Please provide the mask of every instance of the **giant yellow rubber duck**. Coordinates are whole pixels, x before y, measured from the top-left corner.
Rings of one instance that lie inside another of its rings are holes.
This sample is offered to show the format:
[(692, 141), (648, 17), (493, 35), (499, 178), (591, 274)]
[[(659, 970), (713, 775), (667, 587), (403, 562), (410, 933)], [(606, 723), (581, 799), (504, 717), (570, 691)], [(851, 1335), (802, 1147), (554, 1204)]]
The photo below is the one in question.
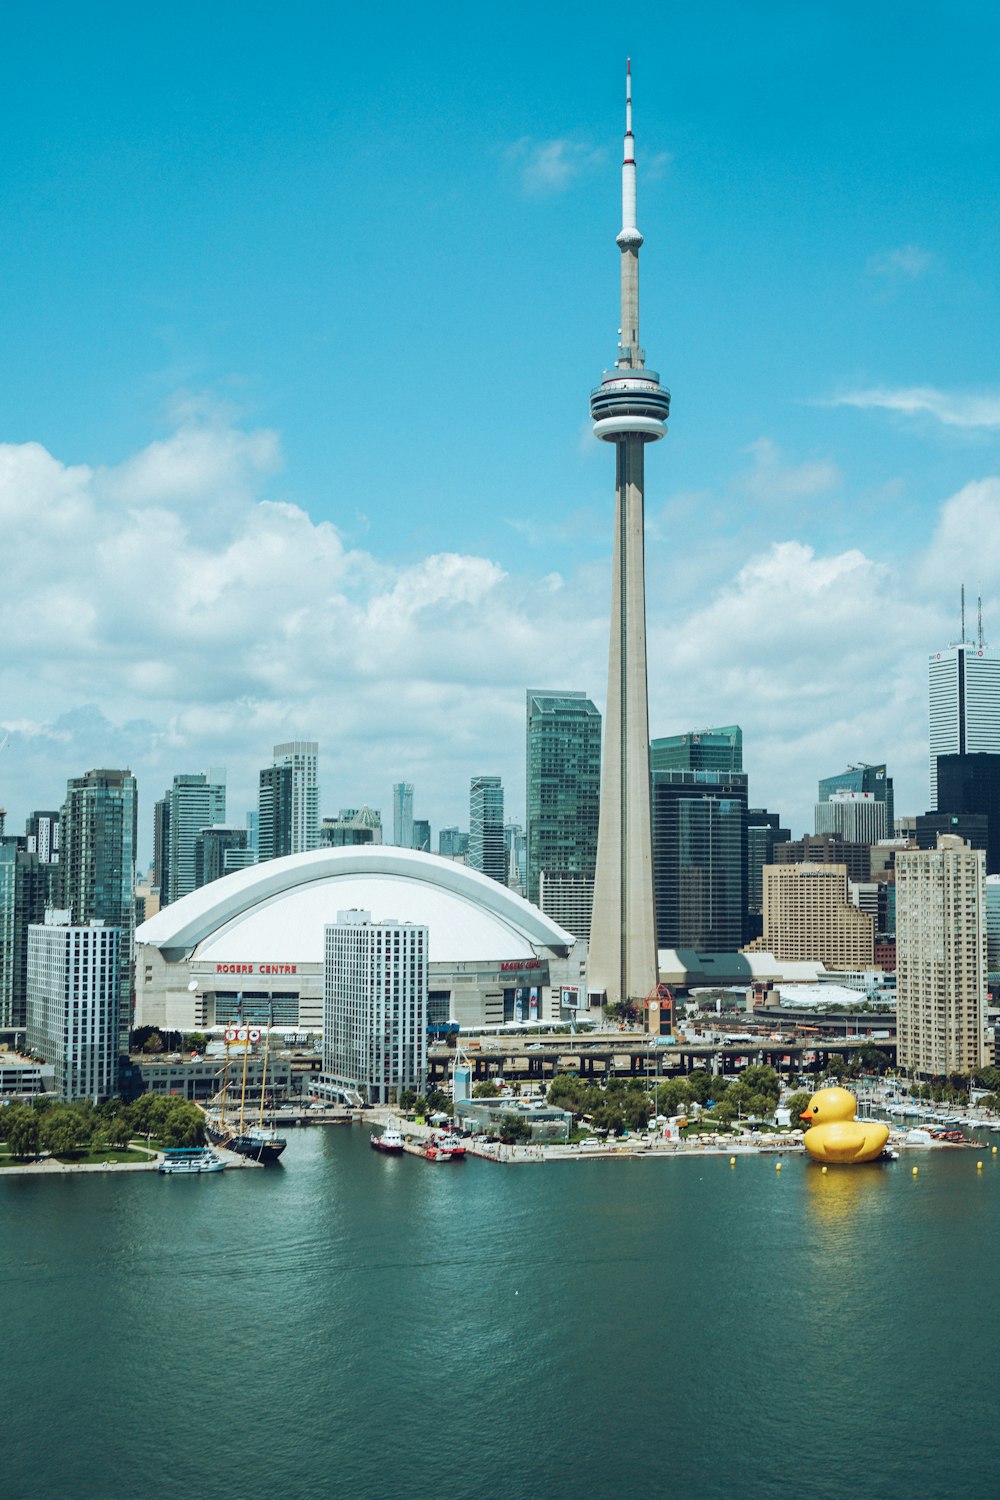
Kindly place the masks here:
[(847, 1090), (839, 1087), (830, 1087), (815, 1092), (799, 1118), (810, 1121), (811, 1128), (806, 1131), (804, 1138), (805, 1149), (817, 1162), (849, 1164), (871, 1161), (881, 1155), (889, 1136), (889, 1126), (877, 1121), (859, 1121), (855, 1119), (857, 1103), (855, 1096)]

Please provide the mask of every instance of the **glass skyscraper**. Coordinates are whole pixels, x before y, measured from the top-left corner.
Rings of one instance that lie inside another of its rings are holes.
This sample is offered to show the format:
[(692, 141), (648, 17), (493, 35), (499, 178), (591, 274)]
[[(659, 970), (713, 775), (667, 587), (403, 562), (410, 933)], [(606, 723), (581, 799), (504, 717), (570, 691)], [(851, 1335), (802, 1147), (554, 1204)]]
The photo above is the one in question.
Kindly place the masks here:
[(502, 783), (500, 776), (478, 776), (472, 778), (470, 784), (470, 828), (467, 861), (468, 865), (502, 884), (507, 885), (507, 868), (504, 832), (504, 807)]
[(712, 771), (724, 774), (742, 773), (743, 769), (742, 746), (742, 730), (737, 724), (659, 738), (650, 743), (650, 770)]
[(66, 801), (62, 809), (60, 831), (60, 879), (62, 907), (70, 911), (74, 926), (85, 926), (95, 919), (120, 930), (119, 997), (118, 1035), (120, 1052), (126, 1052), (132, 1016), (132, 965), (135, 916), (134, 885), (137, 838), (137, 796), (135, 779), (129, 770), (96, 769), (68, 782)]
[(747, 777), (740, 771), (653, 769), (651, 773), (652, 833), (657, 948), (690, 948), (700, 951), (735, 951), (743, 944), (747, 899)]
[(526, 752), (527, 898), (537, 904), (540, 898), (541, 878), (572, 876), (592, 883), (596, 859), (600, 802), (602, 720), (599, 711), (583, 691), (527, 691)]

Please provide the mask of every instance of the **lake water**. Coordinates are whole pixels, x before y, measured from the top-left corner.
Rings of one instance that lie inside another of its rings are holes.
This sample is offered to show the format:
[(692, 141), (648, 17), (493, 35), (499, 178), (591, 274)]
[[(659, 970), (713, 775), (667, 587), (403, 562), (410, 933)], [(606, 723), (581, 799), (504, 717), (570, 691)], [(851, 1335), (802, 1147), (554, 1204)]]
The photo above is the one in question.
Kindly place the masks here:
[(135, 1174), (0, 1178), (3, 1383), (0, 1495), (105, 1500), (136, 1496), (275, 1497), (531, 1500), (635, 1496), (917, 1500), (986, 1500), (1000, 1491), (996, 1444), (1000, 1158), (969, 1152), (906, 1153), (899, 1163), (822, 1172), (801, 1157), (764, 1157), (602, 1162), (509, 1166), (477, 1161), (438, 1166), (373, 1154), (360, 1128), (293, 1131), (280, 1167), (184, 1179)]

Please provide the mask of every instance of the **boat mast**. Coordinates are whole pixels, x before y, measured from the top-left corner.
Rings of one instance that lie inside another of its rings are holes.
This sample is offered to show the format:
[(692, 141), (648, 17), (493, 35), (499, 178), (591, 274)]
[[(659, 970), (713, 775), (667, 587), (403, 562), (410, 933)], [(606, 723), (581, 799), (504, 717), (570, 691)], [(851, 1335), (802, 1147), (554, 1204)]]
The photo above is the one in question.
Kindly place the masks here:
[(238, 1130), (240, 1135), (243, 1135), (245, 1111), (248, 1062), (250, 1047), (250, 1034), (249, 1025), (242, 1028), (245, 1038), (243, 1042), (244, 1050), (242, 1072), (240, 1105), (239, 1122)]
[(258, 1126), (262, 1131), (264, 1122), (265, 1092), (269, 1051), (269, 1039), (272, 1020), (272, 1010), (269, 1005), (268, 1019), (265, 1036), (260, 1098), (260, 1106)]

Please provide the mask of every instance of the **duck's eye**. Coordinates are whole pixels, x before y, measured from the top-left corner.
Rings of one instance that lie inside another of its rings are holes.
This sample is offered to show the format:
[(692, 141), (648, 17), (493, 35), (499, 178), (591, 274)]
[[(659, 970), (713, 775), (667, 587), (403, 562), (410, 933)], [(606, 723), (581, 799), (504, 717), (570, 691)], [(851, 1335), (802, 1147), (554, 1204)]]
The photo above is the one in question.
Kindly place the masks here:
[(814, 1106), (812, 1111), (814, 1114), (818, 1113), (819, 1106)]

